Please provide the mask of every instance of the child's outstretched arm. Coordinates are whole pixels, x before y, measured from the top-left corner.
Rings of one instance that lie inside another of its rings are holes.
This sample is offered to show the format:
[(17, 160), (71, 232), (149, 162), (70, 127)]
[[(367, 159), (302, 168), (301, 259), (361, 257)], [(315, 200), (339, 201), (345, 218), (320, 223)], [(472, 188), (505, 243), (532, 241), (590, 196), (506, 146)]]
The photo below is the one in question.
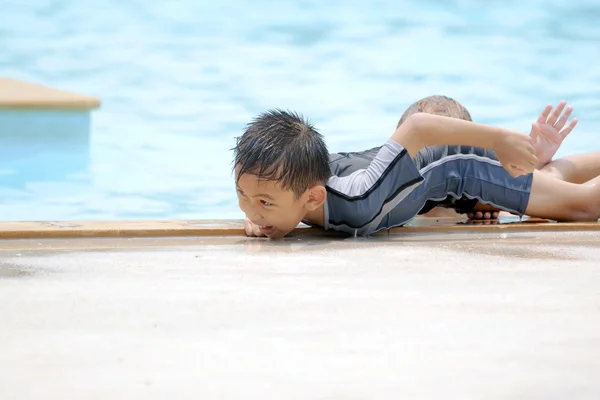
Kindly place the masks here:
[(475, 123), (463, 120), (424, 113), (412, 114), (394, 133), (391, 139), (405, 148), (412, 157), (423, 147), (442, 145), (462, 145), (486, 148), (494, 150), (499, 160), (508, 172), (515, 177), (533, 172), (538, 163), (531, 137), (525, 134), (512, 130)]

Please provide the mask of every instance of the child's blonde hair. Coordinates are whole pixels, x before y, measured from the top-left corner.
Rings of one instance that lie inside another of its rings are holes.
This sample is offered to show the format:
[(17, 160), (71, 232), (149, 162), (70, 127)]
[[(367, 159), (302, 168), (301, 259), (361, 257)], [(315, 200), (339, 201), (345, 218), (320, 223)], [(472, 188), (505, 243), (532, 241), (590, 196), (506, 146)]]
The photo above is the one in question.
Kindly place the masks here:
[(434, 96), (429, 96), (417, 101), (407, 108), (407, 109), (403, 114), (396, 127), (398, 127), (411, 115), (420, 112), (439, 115), (454, 118), (472, 121), (471, 115), (465, 107), (457, 101), (446, 96), (440, 95), (432, 95)]

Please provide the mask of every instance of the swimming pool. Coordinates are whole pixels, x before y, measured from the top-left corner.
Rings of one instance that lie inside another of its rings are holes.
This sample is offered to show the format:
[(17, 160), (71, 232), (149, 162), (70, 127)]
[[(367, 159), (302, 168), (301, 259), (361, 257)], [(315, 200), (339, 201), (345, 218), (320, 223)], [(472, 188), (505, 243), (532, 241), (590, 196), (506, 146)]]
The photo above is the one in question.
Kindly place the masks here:
[[(544, 1), (489, 3), (474, 1), (425, 1), (420, 3), (386, 0), (371, 2), (309, 0), (283, 3), (261, 0), (253, 3), (230, 0), (209, 3), (186, 0), (175, 3), (109, 0), (91, 9), (86, 3), (69, 0), (52, 3), (39, 0), (5, 4), (0, 19), (0, 70), (2, 74), (97, 96), (103, 100), (103, 107), (93, 114), (92, 135), (84, 157), (67, 146), (33, 154), (29, 146), (21, 146), (18, 154), (0, 160), (0, 220), (60, 220), (240, 218), (230, 172), (231, 151), (235, 138), (254, 115), (271, 107), (294, 109), (308, 115), (326, 137), (331, 151), (359, 150), (378, 145), (392, 132), (402, 111), (414, 100), (435, 93), (447, 94), (465, 103), (476, 120), (526, 131), (546, 103), (566, 98), (574, 107), (580, 123), (559, 154), (583, 151), (597, 143), (596, 131), (600, 128), (600, 70), (590, 67), (599, 64), (600, 5), (593, 2)], [(11, 142), (10, 132), (1, 132), (0, 145)]]

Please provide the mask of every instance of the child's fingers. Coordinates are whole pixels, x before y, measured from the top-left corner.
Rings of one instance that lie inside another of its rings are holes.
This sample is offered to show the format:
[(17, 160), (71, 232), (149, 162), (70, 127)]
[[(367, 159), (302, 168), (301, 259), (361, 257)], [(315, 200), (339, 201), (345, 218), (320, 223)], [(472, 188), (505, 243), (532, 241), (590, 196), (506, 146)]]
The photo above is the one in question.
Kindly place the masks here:
[(254, 224), (248, 219), (247, 218), (244, 222), (244, 229), (247, 236), (265, 236), (260, 230), (259, 226), (258, 226)]
[(558, 131), (562, 130), (573, 110), (573, 106), (569, 106), (561, 117), (554, 126)]
[(261, 231), (259, 226), (254, 225), (254, 236), (261, 237), (265, 236), (265, 234)]
[(524, 164), (519, 167), (526, 173), (534, 172), (533, 171), (538, 163), (539, 161), (538, 157), (536, 156), (536, 152), (534, 147), (530, 144), (528, 149), (525, 149), (524, 160), (523, 158), (523, 163)]
[(558, 119), (564, 108), (566, 104), (566, 101), (562, 100), (548, 119), (547, 122), (549, 125), (554, 126), (554, 125)]
[(508, 167), (508, 171), (510, 175), (514, 178), (518, 178), (522, 173), (522, 170), (519, 168), (513, 165), (511, 165)]
[(532, 161), (526, 161), (526, 164), (519, 166), (513, 164), (509, 166), (508, 172), (515, 178), (516, 178), (522, 175), (525, 175), (534, 171), (535, 167), (536, 164), (531, 162)]
[(542, 123), (546, 123), (547, 120), (552, 110), (553, 106), (549, 104), (549, 105), (546, 106), (538, 118), (537, 122)]
[(574, 128), (577, 125), (578, 121), (575, 117), (560, 133), (563, 139), (564, 140), (570, 133)]
[(540, 115), (537, 120), (538, 123), (546, 123), (546, 122), (551, 111), (553, 107), (552, 105), (547, 105), (544, 109)]
[(251, 223), (247, 218), (244, 222), (244, 229), (247, 236), (254, 236), (254, 230)]
[(258, 237), (262, 237), (266, 235), (261, 231), (259, 226), (255, 224), (251, 223), (253, 231), (253, 235)]

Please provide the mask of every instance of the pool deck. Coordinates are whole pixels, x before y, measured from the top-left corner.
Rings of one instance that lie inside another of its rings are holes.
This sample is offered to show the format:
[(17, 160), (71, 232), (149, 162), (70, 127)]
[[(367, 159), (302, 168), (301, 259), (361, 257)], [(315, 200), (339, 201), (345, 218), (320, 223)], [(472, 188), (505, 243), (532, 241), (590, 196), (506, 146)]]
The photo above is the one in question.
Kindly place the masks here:
[[(243, 237), (234, 221), (225, 235), (157, 235), (157, 229), (139, 228), (154, 235), (88, 237), (69, 235), (0, 240), (0, 398), (5, 399), (165, 399), (507, 399), (597, 399), (600, 392), (600, 231), (584, 224), (580, 227), (543, 223), (493, 225), (462, 226), (447, 231), (427, 222), (400, 233), (365, 239), (327, 237), (300, 230), (283, 241)], [(77, 226), (48, 225), (52, 228), (90, 230)]]
[[(243, 220), (126, 220), (124, 221), (34, 221), (0, 222), (0, 239), (37, 238), (109, 237), (160, 237), (183, 236), (239, 236), (244, 235)], [(512, 216), (495, 221), (468, 223), (464, 219), (450, 218), (417, 218), (407, 226), (379, 232), (377, 235), (436, 232), (494, 232), (499, 230), (506, 231), (600, 231), (600, 223), (557, 223), (540, 219), (528, 219), (520, 222)], [(326, 233), (319, 228), (299, 227), (291, 234), (312, 234), (320, 236)], [(329, 231), (328, 235), (334, 234)]]

